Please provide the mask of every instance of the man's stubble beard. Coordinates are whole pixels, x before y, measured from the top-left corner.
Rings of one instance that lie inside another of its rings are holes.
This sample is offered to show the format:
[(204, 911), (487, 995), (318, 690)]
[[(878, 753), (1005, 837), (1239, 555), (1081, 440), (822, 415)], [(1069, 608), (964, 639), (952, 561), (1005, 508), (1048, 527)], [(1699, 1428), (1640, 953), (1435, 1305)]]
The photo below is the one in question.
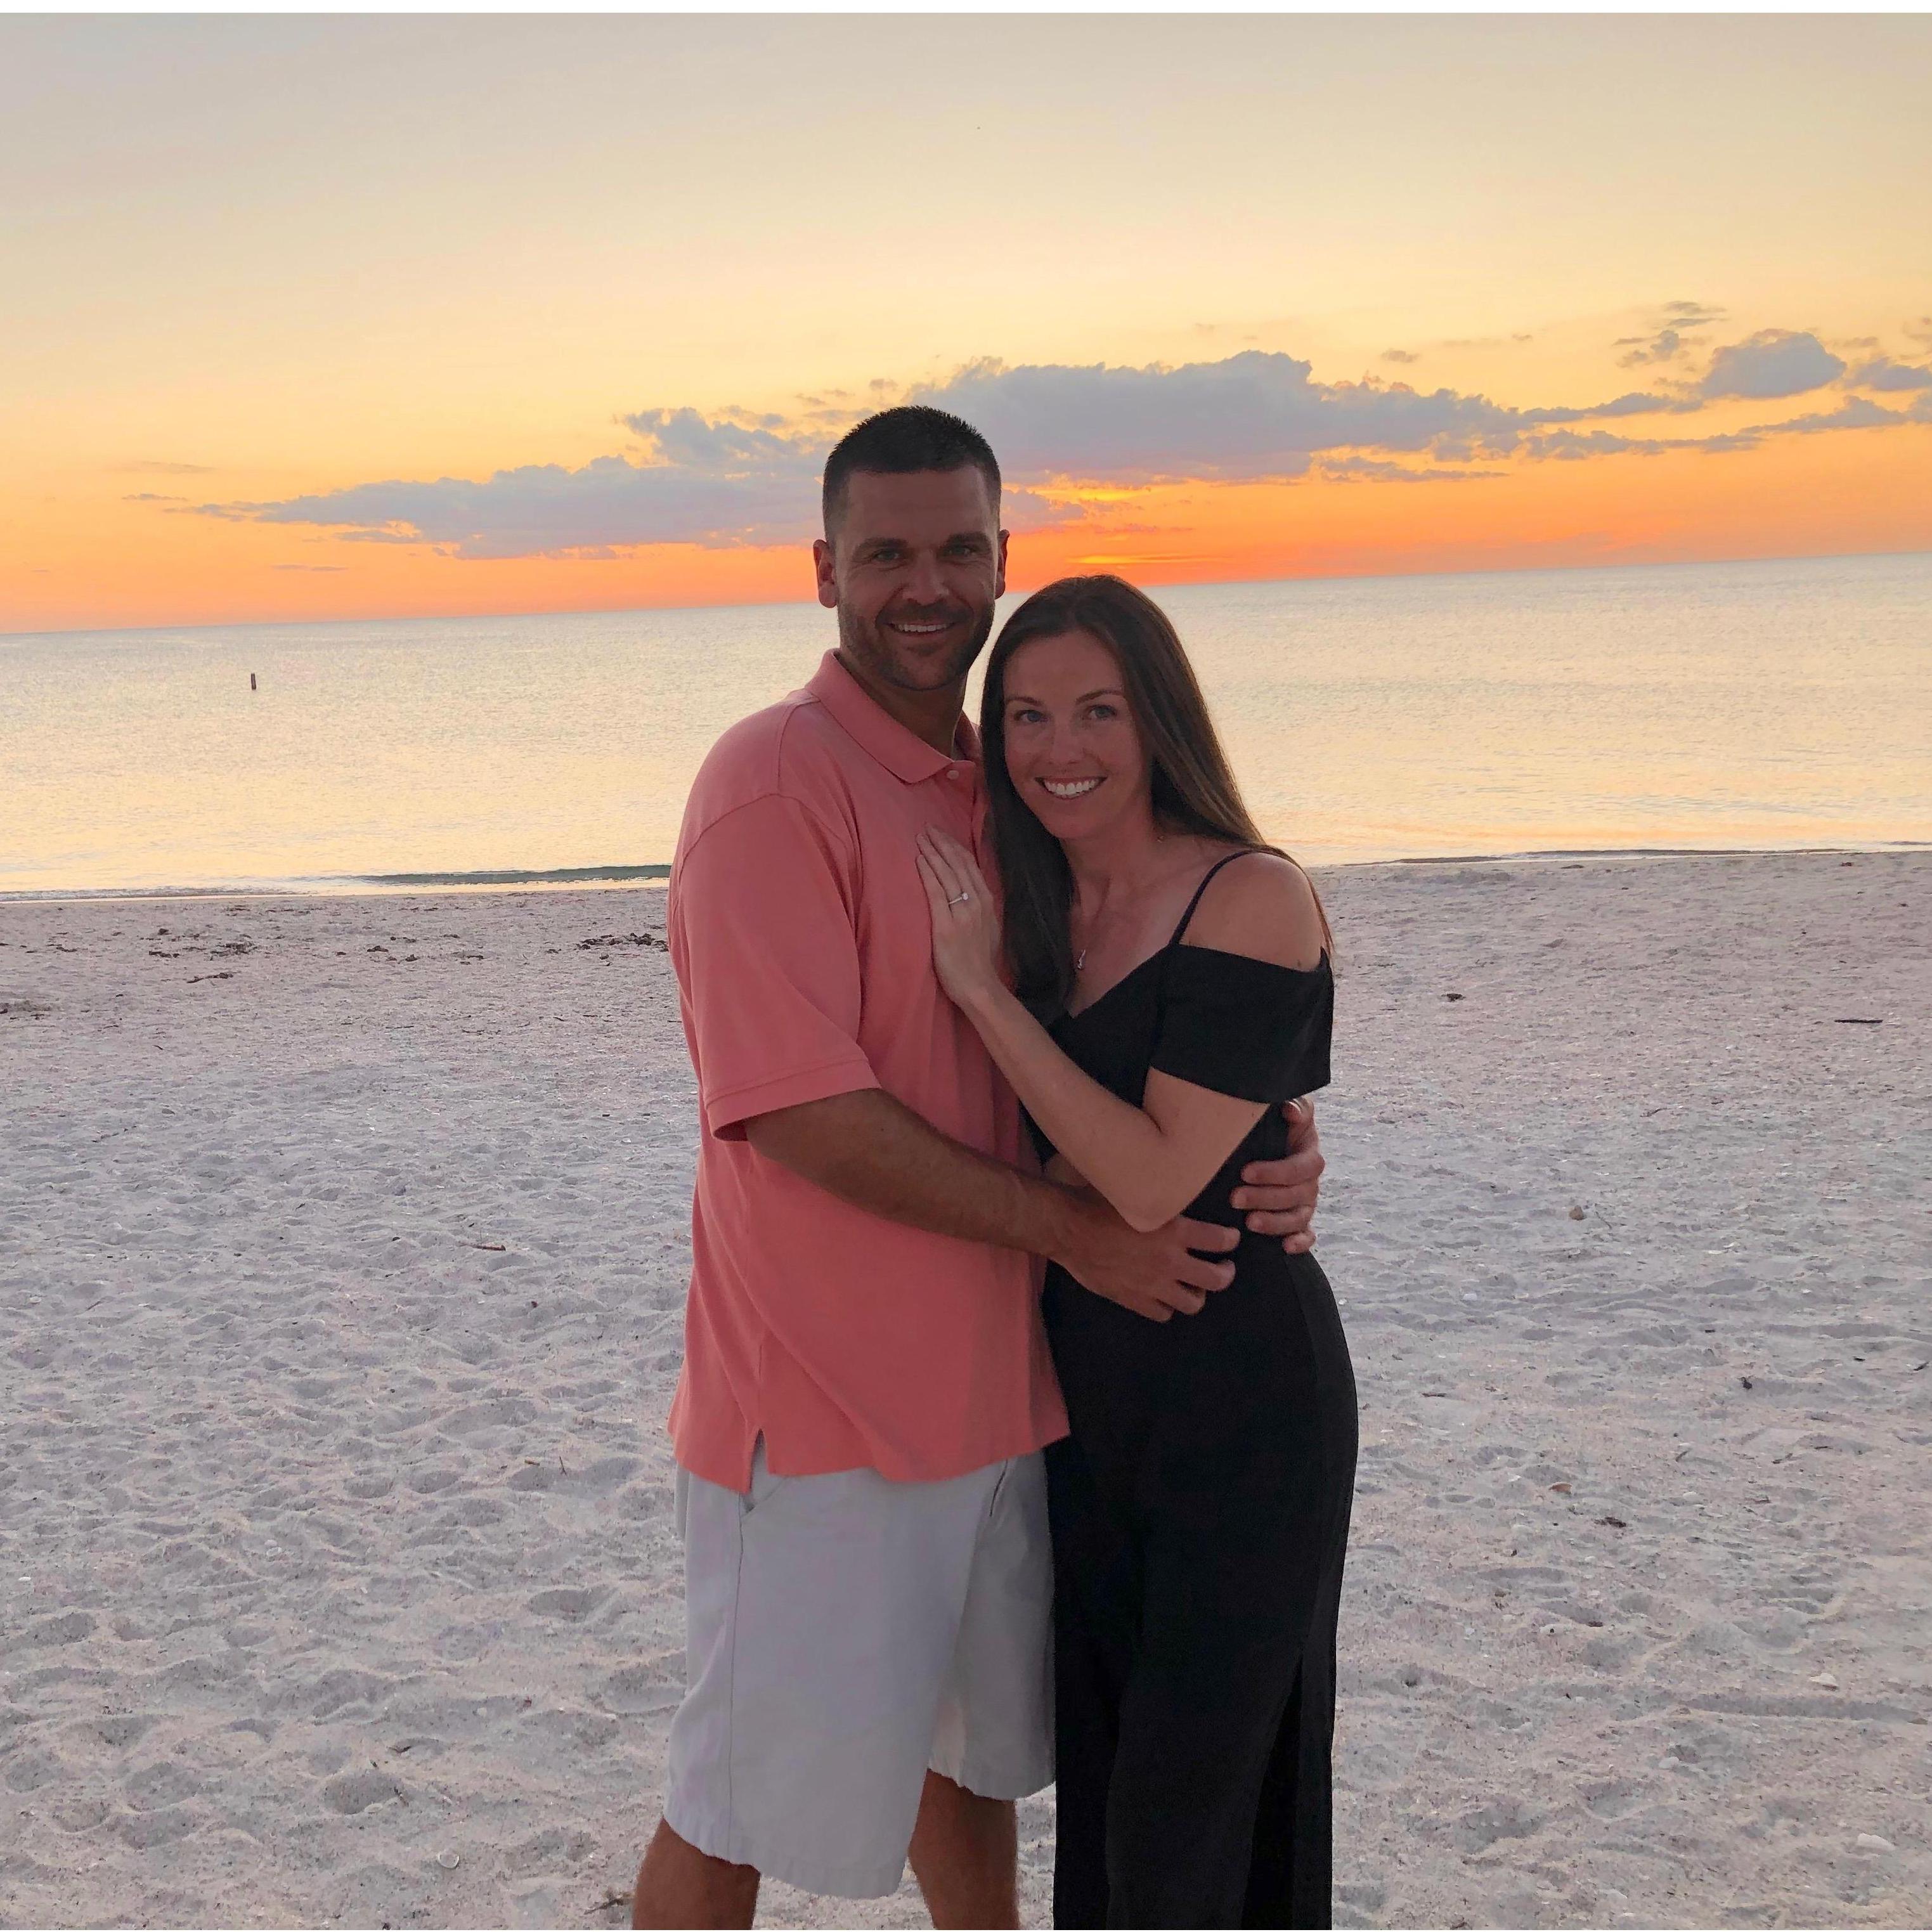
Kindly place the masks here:
[(967, 640), (947, 658), (923, 662), (911, 670), (901, 662), (878, 625), (862, 622), (841, 604), (836, 610), (841, 647), (883, 682), (901, 690), (922, 692), (940, 690), (953, 683), (962, 682), (990, 638), (995, 614), (991, 606), (984, 612)]

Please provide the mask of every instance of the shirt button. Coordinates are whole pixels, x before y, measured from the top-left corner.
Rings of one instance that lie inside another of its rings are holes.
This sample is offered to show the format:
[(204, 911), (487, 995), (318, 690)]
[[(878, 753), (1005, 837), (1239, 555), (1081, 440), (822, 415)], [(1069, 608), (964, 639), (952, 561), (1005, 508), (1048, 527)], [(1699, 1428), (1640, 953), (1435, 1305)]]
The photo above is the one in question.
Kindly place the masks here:
[(959, 775), (957, 766), (950, 766), (946, 770), (946, 776), (950, 779), (956, 779)]

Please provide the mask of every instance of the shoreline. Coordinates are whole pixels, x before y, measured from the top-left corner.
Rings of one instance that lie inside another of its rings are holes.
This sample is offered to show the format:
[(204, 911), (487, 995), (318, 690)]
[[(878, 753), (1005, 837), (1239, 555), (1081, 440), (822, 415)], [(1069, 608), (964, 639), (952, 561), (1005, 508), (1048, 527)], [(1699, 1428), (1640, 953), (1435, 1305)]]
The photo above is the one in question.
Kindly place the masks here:
[[(311, 898), (332, 900), (393, 898), (400, 895), (438, 891), (476, 897), (486, 895), (663, 890), (672, 866), (655, 863), (636, 866), (478, 872), (350, 875), (286, 880), (248, 880), (228, 885), (0, 889), (0, 903), (41, 905), (175, 900)], [(1503, 866), (1650, 859), (1718, 859), (1903, 855), (1932, 851), (1932, 841), (1906, 839), (1840, 844), (1721, 847), (1669, 846), (1553, 848), (1509, 852), (1408, 855), (1304, 862), (1311, 874), (1399, 867)]]

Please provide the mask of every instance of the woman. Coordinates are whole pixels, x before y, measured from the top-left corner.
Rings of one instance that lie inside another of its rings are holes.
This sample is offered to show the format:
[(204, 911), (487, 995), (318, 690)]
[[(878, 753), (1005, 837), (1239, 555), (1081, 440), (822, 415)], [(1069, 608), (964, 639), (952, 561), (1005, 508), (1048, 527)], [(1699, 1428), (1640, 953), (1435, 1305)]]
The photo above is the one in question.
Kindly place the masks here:
[[(1055, 1564), (1059, 1822), (1054, 1917), (1058, 1926), (1328, 1925), (1335, 1631), (1356, 1451), (1355, 1390), (1330, 1287), (1313, 1258), (1244, 1232), (1230, 1284), (1177, 1322), (1145, 1320), (1050, 1268), (1043, 1306), (1072, 1433), (1046, 1453)], [(1004, 905), (1004, 934), (970, 854), (935, 830), (923, 835), (918, 861), (932, 906), (938, 973), (1024, 1103), (1054, 1177), (1096, 1189), (1136, 1227), (1159, 1227), (1178, 1214), (1235, 1226), (1229, 1198), (1244, 1163), (1286, 1150), (1281, 1102), (1326, 1084), (1332, 998), (1324, 916), (1304, 875), (1263, 843), (1242, 804), (1179, 640), (1159, 608), (1123, 580), (1102, 576), (1063, 580), (1030, 598), (1007, 622), (988, 662), (981, 735)]]

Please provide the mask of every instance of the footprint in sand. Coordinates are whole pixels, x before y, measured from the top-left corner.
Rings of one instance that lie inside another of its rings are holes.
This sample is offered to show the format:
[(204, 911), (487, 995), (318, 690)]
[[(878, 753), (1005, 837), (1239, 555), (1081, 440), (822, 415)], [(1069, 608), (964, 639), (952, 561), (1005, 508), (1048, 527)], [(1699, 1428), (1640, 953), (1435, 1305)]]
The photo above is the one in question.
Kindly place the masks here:
[(208, 1820), (200, 1808), (191, 1805), (181, 1805), (158, 1810), (129, 1813), (117, 1820), (115, 1828), (118, 1835), (134, 1850), (148, 1850), (175, 1842), (200, 1831)]
[(15, 1755), (7, 1765), (4, 1781), (8, 1788), (22, 1795), (37, 1791), (66, 1777), (68, 1770), (62, 1760), (48, 1752), (29, 1748)]
[(356, 1816), (376, 1805), (392, 1802), (407, 1802), (406, 1792), (400, 1781), (386, 1772), (372, 1769), (344, 1774), (326, 1780), (321, 1788), (323, 1801), (330, 1809), (344, 1816)]
[(596, 1700), (607, 1709), (622, 1715), (633, 1716), (668, 1712), (677, 1707), (683, 1694), (682, 1659), (668, 1656), (658, 1664), (632, 1665), (615, 1672), (595, 1694)]
[(1506, 1798), (1476, 1808), (1455, 1820), (1450, 1834), (1456, 1848), (1466, 1855), (1482, 1851), (1502, 1839), (1527, 1838), (1539, 1830), (1546, 1821), (1544, 1814), (1528, 1810), (1514, 1798)]
[(80, 1641), (93, 1634), (97, 1625), (97, 1618), (89, 1612), (76, 1610), (44, 1619), (30, 1626), (14, 1641), (20, 1648), (62, 1646)]
[(608, 1586), (596, 1588), (562, 1588), (538, 1592), (527, 1600), (526, 1608), (537, 1615), (560, 1618), (569, 1622), (581, 1622), (612, 1594)]
[(159, 1810), (194, 1796), (203, 1789), (205, 1780), (184, 1766), (163, 1760), (142, 1766), (122, 1780), (121, 1789), (126, 1802), (136, 1810)]

